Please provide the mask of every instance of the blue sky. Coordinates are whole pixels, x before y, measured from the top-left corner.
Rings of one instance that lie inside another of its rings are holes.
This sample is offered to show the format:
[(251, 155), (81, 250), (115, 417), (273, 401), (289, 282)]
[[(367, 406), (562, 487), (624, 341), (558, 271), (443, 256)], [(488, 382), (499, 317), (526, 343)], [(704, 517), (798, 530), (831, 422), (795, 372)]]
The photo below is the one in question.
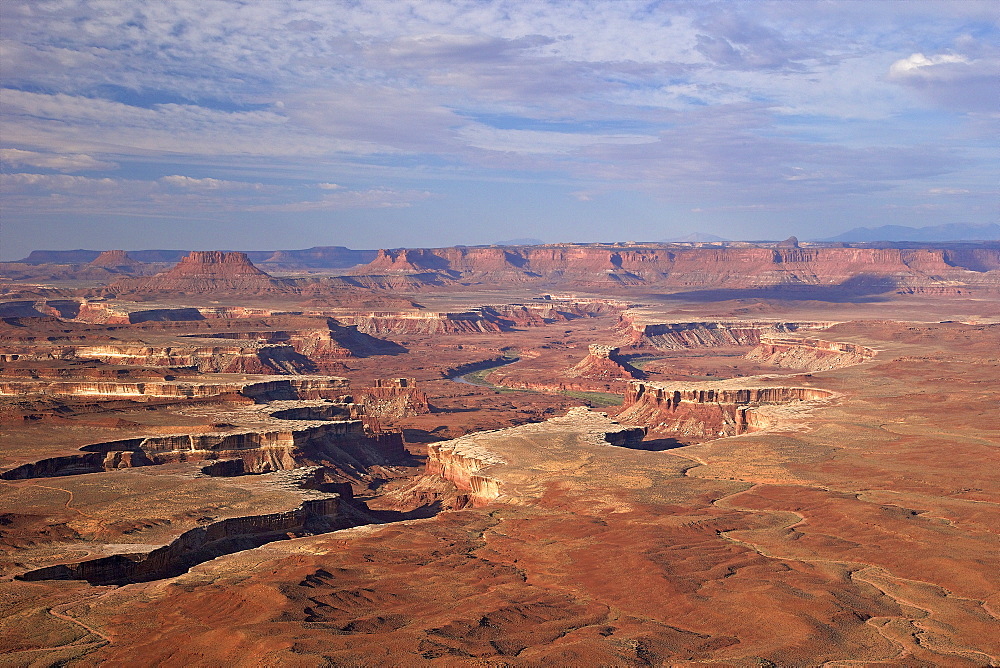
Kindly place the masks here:
[(15, 259), (36, 248), (302, 248), (320, 244), (365, 248), (486, 243), (529, 236), (548, 242), (658, 240), (702, 231), (733, 239), (818, 238), (859, 226), (997, 222), (1000, 178), (1000, 11), (996, 2), (844, 1), (729, 2), (410, 0), (337, 1), (107, 0), (7, 0), (0, 6), (2, 217), (0, 258)]

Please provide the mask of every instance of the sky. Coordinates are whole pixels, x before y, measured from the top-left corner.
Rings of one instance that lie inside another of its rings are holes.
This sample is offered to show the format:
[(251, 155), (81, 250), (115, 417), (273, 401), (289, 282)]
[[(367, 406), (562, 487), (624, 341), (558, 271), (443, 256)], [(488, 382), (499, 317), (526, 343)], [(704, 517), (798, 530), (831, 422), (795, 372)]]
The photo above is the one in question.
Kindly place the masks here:
[(1000, 10), (997, 1), (883, 1), (381, 0), (4, 0), (0, 5), (0, 260), (18, 259), (33, 249), (293, 249), (327, 245), (369, 248), (474, 245), (527, 237), (549, 242), (654, 241), (702, 232), (732, 239), (824, 238), (858, 226), (990, 223), (1000, 220)]

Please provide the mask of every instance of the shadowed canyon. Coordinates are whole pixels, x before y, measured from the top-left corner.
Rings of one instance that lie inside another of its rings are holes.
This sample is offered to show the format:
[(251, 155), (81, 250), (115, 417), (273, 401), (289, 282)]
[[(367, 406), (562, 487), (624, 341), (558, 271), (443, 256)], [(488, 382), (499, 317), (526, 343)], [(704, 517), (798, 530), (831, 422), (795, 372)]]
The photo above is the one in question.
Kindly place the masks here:
[(391, 666), (1000, 666), (1000, 293), (1000, 246), (996, 242), (899, 245), (798, 244), (782, 243), (577, 244), (356, 251), (333, 246), (294, 251), (39, 251), (0, 267), (0, 665)]

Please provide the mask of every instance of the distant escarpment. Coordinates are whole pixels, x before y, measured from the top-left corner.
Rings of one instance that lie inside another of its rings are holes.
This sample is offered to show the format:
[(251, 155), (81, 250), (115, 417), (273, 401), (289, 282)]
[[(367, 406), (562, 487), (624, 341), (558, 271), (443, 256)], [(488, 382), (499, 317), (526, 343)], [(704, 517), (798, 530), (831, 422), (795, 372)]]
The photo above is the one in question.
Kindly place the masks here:
[[(91, 257), (90, 252), (80, 251), (86, 255), (74, 256), (77, 261), (72, 264), (46, 263), (22, 261), (18, 262), (0, 263), (0, 274), (15, 280), (84, 280), (107, 281), (126, 276), (143, 276), (156, 273), (164, 265), (150, 264), (138, 261), (123, 250), (109, 250), (98, 253), (94, 250), (92, 259), (82, 259)], [(46, 259), (42, 254), (38, 259)]]
[(688, 443), (763, 430), (774, 426), (774, 421), (761, 413), (760, 408), (764, 406), (823, 400), (833, 395), (828, 391), (810, 388), (782, 387), (711, 387), (701, 384), (678, 385), (635, 381), (629, 384), (622, 409), (616, 417), (620, 422), (644, 426), (658, 434), (667, 434)]
[(875, 294), (897, 290), (955, 292), (975, 288), (1000, 288), (1000, 248), (991, 247), (966, 249), (930, 248), (845, 248), (784, 246), (707, 248), (661, 245), (584, 245), (380, 250), (375, 260), (352, 271), (354, 276), (435, 276), (438, 282), (483, 285), (540, 282), (586, 286), (629, 285), (656, 285), (678, 290), (771, 289), (808, 292), (820, 289), (826, 294)]

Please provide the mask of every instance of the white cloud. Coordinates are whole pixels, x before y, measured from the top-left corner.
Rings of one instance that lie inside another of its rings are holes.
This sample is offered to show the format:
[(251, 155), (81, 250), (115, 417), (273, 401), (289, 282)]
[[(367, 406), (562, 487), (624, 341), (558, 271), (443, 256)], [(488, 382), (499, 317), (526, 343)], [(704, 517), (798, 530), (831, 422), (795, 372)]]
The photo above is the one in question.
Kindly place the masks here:
[(62, 94), (47, 94), (4, 89), (0, 103), (8, 136), (16, 136), (21, 143), (45, 148), (54, 152), (98, 152), (142, 156), (176, 154), (202, 156), (315, 156), (346, 152), (359, 155), (374, 153), (377, 148), (370, 143), (328, 136), (319, 136), (311, 130), (291, 124), (285, 115), (269, 111), (220, 111), (194, 105), (164, 104), (144, 108), (107, 100)]
[(45, 168), (65, 172), (70, 172), (118, 169), (118, 163), (96, 159), (86, 154), (66, 154), (42, 153), (10, 148), (0, 149), (0, 161), (13, 167), (19, 167), (24, 166)]
[(467, 146), (493, 151), (532, 154), (563, 155), (572, 153), (583, 147), (606, 144), (641, 144), (657, 142), (658, 137), (649, 135), (602, 135), (548, 131), (526, 130), (502, 130), (478, 124), (471, 124), (460, 130), (457, 134)]
[(963, 111), (1000, 114), (1000, 48), (984, 44), (971, 39), (964, 39), (960, 42), (964, 48), (977, 53), (977, 57), (970, 57), (960, 53), (944, 53), (927, 56), (922, 53), (915, 53), (906, 58), (895, 61), (889, 68), (889, 79), (910, 88), (939, 106)]
[(307, 200), (273, 204), (265, 204), (248, 207), (248, 211), (297, 212), (379, 208), (403, 208), (411, 206), (415, 202), (425, 200), (434, 195), (428, 191), (397, 191), (385, 188), (376, 188), (362, 191), (344, 190), (325, 195), (317, 200)]
[(922, 179), (945, 172), (957, 191), (994, 177), (998, 88), (995, 3), (706, 2), (451, 0), (359, 0), (352, 2), (185, 0), (141, 4), (103, 0), (6, 2), (1, 53), (7, 87), (0, 98), (7, 168), (71, 173), (128, 166), (131, 174), (170, 174), (158, 179), (59, 180), (44, 174), (9, 176), (22, 211), (84, 210), (297, 211), (406, 206), (427, 196), (413, 179), (466, 179), (473, 183), (545, 181), (583, 198), (612, 189), (641, 191), (696, 204), (743, 206), (765, 201), (887, 191), (908, 180), (910, 193), (935, 194)]
[(164, 184), (176, 188), (200, 191), (220, 191), (243, 190), (261, 190), (265, 188), (264, 184), (232, 181), (209, 178), (196, 178), (179, 175), (170, 175), (159, 178), (159, 181)]
[(953, 63), (962, 63), (966, 65), (969, 61), (961, 55), (953, 54), (941, 54), (928, 57), (921, 53), (915, 53), (908, 57), (895, 61), (889, 68), (890, 76), (899, 77), (910, 76), (916, 74), (926, 75), (938, 65)]
[(98, 179), (80, 176), (22, 173), (0, 174), (0, 183), (5, 193), (21, 193), (42, 191), (56, 193), (83, 193), (90, 194), (98, 192), (107, 192), (121, 189), (126, 182), (119, 179), (103, 178)]

